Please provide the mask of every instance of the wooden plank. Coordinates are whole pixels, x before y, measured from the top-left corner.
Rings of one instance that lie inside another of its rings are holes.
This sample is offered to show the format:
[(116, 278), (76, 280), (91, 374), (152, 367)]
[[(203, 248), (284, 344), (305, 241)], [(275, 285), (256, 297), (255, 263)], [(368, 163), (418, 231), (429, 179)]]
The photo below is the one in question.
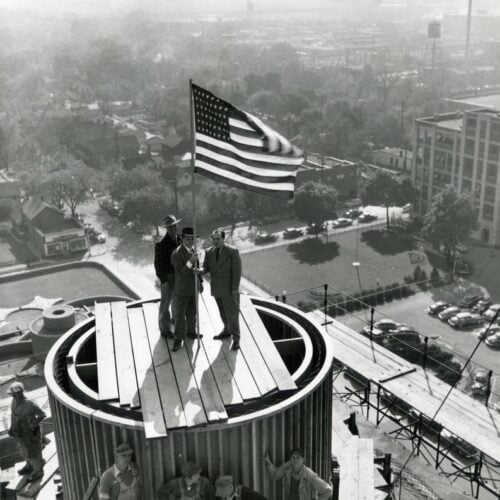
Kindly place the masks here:
[(99, 400), (114, 400), (119, 398), (114, 346), (113, 339), (111, 313), (111, 308), (109, 303), (95, 303), (96, 343), (96, 347), (98, 375), (98, 396)]
[(343, 499), (358, 500), (374, 500), (374, 492), (373, 441), (369, 439), (352, 438), (343, 449), (338, 458), (340, 467), (339, 498)]
[(140, 398), (138, 385), (135, 370), (135, 366), (130, 335), (126, 304), (123, 300), (111, 303), (111, 306), (114, 344), (118, 380), (119, 396), (121, 406), (130, 406), (134, 408), (140, 407)]
[(251, 331), (250, 331), (246, 322), (242, 320), (240, 323), (240, 332), (241, 336), (240, 341), (240, 349), (251, 371), (260, 393), (264, 395), (277, 390), (278, 386), (255, 341)]
[[(256, 399), (260, 397), (260, 392), (256, 384), (251, 371), (244, 357), (240, 350), (234, 351), (230, 349), (230, 341), (213, 341), (222, 344), (222, 350), (244, 401)], [(213, 325), (212, 331), (220, 331), (223, 327), (214, 298), (205, 294), (201, 299), (200, 303), (204, 302), (206, 309), (209, 315), (209, 319)], [(200, 305), (200, 313), (203, 308)]]
[(164, 339), (162, 339), (158, 324), (158, 315), (159, 303), (144, 303), (143, 308), (150, 348), (152, 353), (153, 365), (156, 375), (165, 421), (168, 429), (182, 428), (187, 426), (182, 399), (179, 392), (168, 348)]
[(142, 308), (127, 308), (135, 363), (137, 381), (140, 393), (142, 413), (145, 429), (145, 434), (147, 439), (167, 436), (167, 432), (155, 374), (153, 367), (153, 363)]
[(202, 343), (198, 339), (191, 342), (186, 343), (186, 348), (194, 376), (196, 380), (205, 410), (209, 421), (227, 420), (228, 416), (225, 407), (212, 371), (204, 350)]
[(185, 345), (176, 352), (172, 352), (169, 345), (170, 357), (174, 371), (180, 396), (183, 403), (186, 422), (188, 427), (199, 425), (203, 425), (207, 423), (207, 417), (205, 410), (196, 380), (192, 371), (188, 353)]
[[(44, 474), (42, 478), (38, 480), (28, 484), (19, 492), (17, 496), (19, 500), (23, 498), (32, 498), (37, 497), (38, 499), (38, 494), (43, 487), (48, 484), (53, 483), (52, 479), (59, 467), (59, 463), (56, 455), (54, 454), (46, 463), (43, 470)], [(54, 497), (44, 497), (47, 498), (56, 498)]]
[(212, 369), (213, 374), (223, 401), (225, 406), (237, 405), (243, 403), (243, 399), (240, 393), (238, 386), (231, 370), (228, 364), (220, 341), (215, 341), (211, 338), (219, 332), (215, 331), (204, 301), (200, 298), (199, 305), (199, 317), (200, 331), (204, 336), (202, 342), (206, 357)]
[(249, 296), (242, 294), (240, 297), (240, 312), (242, 316), (242, 320), (245, 321), (273, 377), (280, 391), (287, 391), (296, 390), (297, 387), (285, 364), (277, 350)]

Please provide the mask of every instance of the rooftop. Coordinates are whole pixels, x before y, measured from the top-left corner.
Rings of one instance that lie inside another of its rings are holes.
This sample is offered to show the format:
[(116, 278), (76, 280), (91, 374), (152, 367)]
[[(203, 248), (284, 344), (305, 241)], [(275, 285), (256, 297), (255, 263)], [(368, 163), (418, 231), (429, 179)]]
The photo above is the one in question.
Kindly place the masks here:
[(469, 106), (472, 108), (477, 108), (484, 107), (500, 111), (500, 93), (497, 94), (472, 96), (454, 99), (447, 99), (448, 102), (453, 103)]

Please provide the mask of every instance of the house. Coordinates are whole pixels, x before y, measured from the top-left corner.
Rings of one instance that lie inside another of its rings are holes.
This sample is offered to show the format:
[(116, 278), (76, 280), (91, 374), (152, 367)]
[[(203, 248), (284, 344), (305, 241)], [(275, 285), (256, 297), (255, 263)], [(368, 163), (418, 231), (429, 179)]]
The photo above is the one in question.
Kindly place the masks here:
[(15, 203), (19, 203), (20, 197), (20, 190), (18, 182), (12, 179), (4, 172), (0, 171), (0, 202), (4, 200), (9, 200)]
[(373, 152), (373, 163), (377, 166), (383, 167), (395, 170), (409, 171), (411, 167), (412, 157), (412, 151), (401, 148), (392, 147), (384, 147), (386, 148), (375, 150)]
[(15, 224), (24, 228), (27, 238), (39, 254), (44, 257), (67, 254), (88, 249), (88, 242), (84, 227), (78, 221), (65, 217), (63, 212), (48, 203), (37, 197), (32, 197), (23, 204), (20, 212), (14, 219)]

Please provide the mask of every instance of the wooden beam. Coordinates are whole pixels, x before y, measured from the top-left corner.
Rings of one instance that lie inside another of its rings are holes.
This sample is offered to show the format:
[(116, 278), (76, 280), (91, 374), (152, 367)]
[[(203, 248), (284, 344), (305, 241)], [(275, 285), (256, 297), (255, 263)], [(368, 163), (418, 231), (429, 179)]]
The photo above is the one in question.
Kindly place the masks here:
[(111, 308), (117, 372), (118, 377), (119, 397), (121, 406), (129, 406), (132, 408), (136, 408), (140, 406), (140, 398), (131, 341), (129, 324), (126, 303), (123, 301), (111, 302)]
[(269, 334), (249, 296), (242, 294), (240, 297), (240, 311), (243, 319), (246, 323), (265, 361), (277, 384), (278, 390), (283, 391), (297, 390), (297, 387)]
[(241, 395), (236, 381), (224, 355), (221, 342), (211, 338), (219, 332), (215, 331), (203, 298), (199, 299), (199, 317), (200, 331), (204, 336), (202, 343), (207, 359), (212, 369), (213, 374), (223, 401), (225, 406), (237, 405), (243, 403), (243, 399)]
[(186, 427), (187, 425), (182, 399), (179, 393), (174, 372), (166, 342), (161, 336), (158, 323), (158, 315), (159, 305), (156, 301), (155, 303), (143, 303), (143, 308), (150, 348), (152, 353), (153, 365), (155, 371), (159, 389), (160, 398), (167, 429), (172, 429)]
[(142, 412), (145, 429), (146, 438), (166, 437), (167, 433), (157, 382), (155, 375), (142, 307), (136, 307), (134, 308), (127, 308), (134, 356), (137, 381), (139, 388)]
[[(240, 393), (244, 401), (253, 400), (259, 398), (261, 394), (256, 384), (251, 371), (243, 355), (240, 350), (234, 351), (230, 349), (230, 343), (227, 339), (222, 341), (213, 341), (221, 344), (222, 351), (226, 359), (238, 387)], [(201, 299), (200, 302), (204, 301), (206, 309), (210, 315), (209, 317), (213, 327), (211, 331), (220, 331), (223, 326), (214, 298), (205, 294)]]
[(95, 335), (98, 372), (98, 399), (102, 401), (119, 399), (115, 354), (113, 338), (111, 312), (111, 308), (109, 303), (95, 303), (95, 315), (96, 331)]

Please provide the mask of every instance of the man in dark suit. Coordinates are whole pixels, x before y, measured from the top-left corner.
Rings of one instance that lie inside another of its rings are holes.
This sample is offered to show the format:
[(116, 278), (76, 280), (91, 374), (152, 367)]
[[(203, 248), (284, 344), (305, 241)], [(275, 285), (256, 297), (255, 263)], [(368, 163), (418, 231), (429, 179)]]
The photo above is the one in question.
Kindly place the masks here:
[(163, 220), (167, 230), (166, 234), (160, 242), (156, 243), (155, 247), (154, 264), (156, 275), (160, 281), (161, 285), (161, 297), (159, 309), (159, 328), (161, 333), (164, 338), (173, 338), (173, 319), (170, 310), (175, 311), (174, 291), (175, 281), (175, 274), (174, 269), (171, 263), (171, 254), (182, 242), (180, 238), (177, 234), (177, 224), (181, 221), (173, 215), (167, 215)]
[(171, 256), (171, 262), (175, 271), (175, 297), (176, 301), (175, 316), (175, 339), (172, 349), (174, 352), (180, 349), (186, 337), (196, 338), (196, 301), (195, 292), (196, 288), (195, 281), (198, 277), (197, 270), (198, 256), (193, 247), (194, 243), (194, 232), (192, 227), (184, 227), (181, 235), (182, 243), (173, 252)]
[(235, 248), (225, 244), (225, 233), (221, 230), (214, 230), (211, 235), (213, 246), (206, 252), (203, 269), (204, 273), (210, 273), (211, 281), (211, 294), (215, 297), (224, 326), (224, 330), (213, 339), (224, 339), (232, 336), (233, 340), (232, 347), (233, 351), (239, 349), (240, 343), (239, 312), (239, 289), (242, 269), (239, 251)]

